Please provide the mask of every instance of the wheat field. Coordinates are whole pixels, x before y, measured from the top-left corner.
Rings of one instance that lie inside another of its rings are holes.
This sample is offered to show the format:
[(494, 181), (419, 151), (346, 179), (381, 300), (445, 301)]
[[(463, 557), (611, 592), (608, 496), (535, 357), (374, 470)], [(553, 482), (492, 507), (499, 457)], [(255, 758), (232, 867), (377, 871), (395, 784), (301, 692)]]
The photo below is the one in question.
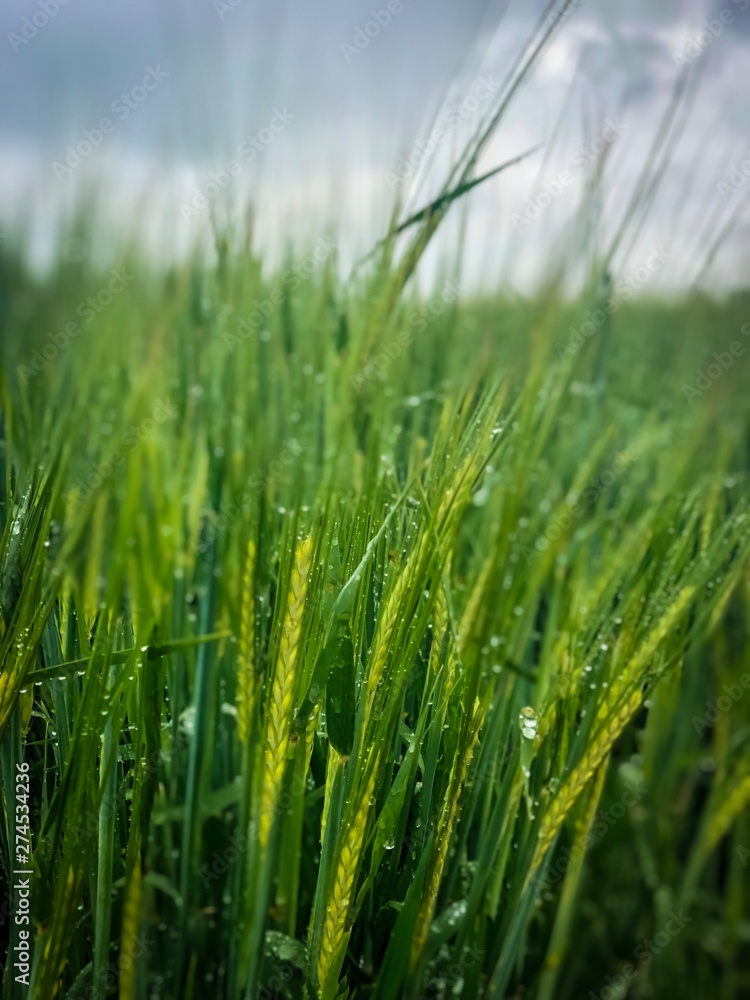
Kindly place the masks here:
[[(447, 261), (427, 293), (411, 280), (434, 233), (478, 181), (479, 154), (502, 120), (506, 91), (434, 200), (410, 218), (399, 212), (365, 264), (343, 275), (335, 227), (275, 270), (250, 241), (217, 227), (213, 257), (199, 251), (158, 271), (136, 245), (123, 240), (116, 268), (101, 268), (94, 252), (73, 263), (61, 253), (42, 277), (8, 247), (0, 259), (3, 334), (0, 382), (0, 749), (3, 796), (3, 998), (382, 1000), (697, 996), (739, 1000), (749, 992), (750, 734), (749, 295), (622, 296), (613, 283), (610, 247), (595, 246), (589, 275), (573, 295), (554, 274), (534, 295), (464, 294), (459, 269)], [(96, 223), (81, 208), (68, 234), (86, 245)]]

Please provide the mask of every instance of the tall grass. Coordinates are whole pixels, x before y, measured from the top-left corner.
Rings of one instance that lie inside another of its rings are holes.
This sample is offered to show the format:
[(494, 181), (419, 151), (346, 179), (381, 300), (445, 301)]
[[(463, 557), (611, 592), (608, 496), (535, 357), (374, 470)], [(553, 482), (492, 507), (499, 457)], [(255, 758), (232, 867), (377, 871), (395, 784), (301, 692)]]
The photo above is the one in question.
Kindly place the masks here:
[[(93, 260), (73, 267), (63, 256), (43, 280), (6, 255), (0, 274), (5, 326), (0, 417), (0, 716), (4, 818), (0, 845), (5, 873), (12, 870), (16, 823), (12, 793), (17, 762), (31, 767), (33, 997), (369, 997), (598, 996), (615, 976), (635, 994), (741, 997), (749, 987), (745, 961), (750, 782), (747, 614), (750, 602), (747, 375), (742, 357), (696, 400), (683, 391), (717, 351), (742, 338), (749, 297), (625, 303), (595, 337), (569, 352), (570, 327), (609, 295), (600, 268), (575, 302), (552, 287), (529, 301), (498, 296), (446, 304), (439, 285), (424, 302), (408, 282), (439, 220), (471, 178), (483, 143), (481, 134), (431, 210), (381, 244), (372, 263), (344, 283), (333, 255), (292, 290), (250, 250), (219, 241), (215, 266), (198, 256), (157, 275), (135, 250), (122, 259), (134, 281), (67, 347), (37, 355), (103, 281)], [(8, 958), (3, 996), (26, 996)], [(265, 301), (277, 303), (260, 324), (249, 321)], [(16, 891), (7, 889), (11, 948)]]
[[(161, 281), (133, 262), (140, 295), (113, 303), (98, 336), (75, 342), (27, 384), (14, 371), (31, 344), (19, 338), (3, 386), (3, 788), (17, 760), (31, 763), (34, 843), (34, 996), (106, 994), (115, 980), (121, 997), (226, 995), (335, 996), (512, 995), (522, 984), (549, 997), (599, 991), (673, 906), (693, 915), (683, 934), (638, 969), (639, 987), (721, 982), (741, 996), (742, 848), (748, 797), (746, 740), (747, 454), (742, 359), (692, 407), (680, 387), (743, 324), (747, 300), (624, 307), (608, 335), (601, 371), (595, 342), (559, 361), (554, 346), (567, 336), (571, 306), (555, 300), (450, 305), (422, 327), (423, 303), (402, 299), (392, 328), (412, 330), (412, 342), (376, 376), (357, 381), (352, 363), (369, 334), (368, 288), (339, 289), (332, 261), (285, 302), (260, 333), (228, 352), (222, 335), (265, 289), (252, 262), (237, 256), (216, 273), (192, 263)], [(45, 314), (55, 327), (85, 290), (55, 281)], [(720, 951), (697, 947), (715, 921), (727, 938)], [(8, 863), (15, 822), (7, 793), (2, 855)], [(29, 277), (13, 302), (46, 296)], [(5, 994), (20, 996), (6, 967)]]

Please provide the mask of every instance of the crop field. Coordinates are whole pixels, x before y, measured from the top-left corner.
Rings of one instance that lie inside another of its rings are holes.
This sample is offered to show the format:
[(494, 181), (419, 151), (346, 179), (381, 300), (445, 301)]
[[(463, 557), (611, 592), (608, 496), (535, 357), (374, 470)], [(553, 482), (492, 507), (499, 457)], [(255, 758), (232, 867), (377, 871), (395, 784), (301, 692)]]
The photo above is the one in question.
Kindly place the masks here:
[[(335, 228), (270, 268), (248, 232), (216, 227), (213, 254), (197, 251), (158, 270), (136, 244), (122, 239), (115, 268), (97, 261), (95, 224), (81, 206), (59, 241), (85, 248), (75, 259), (61, 251), (42, 275), (7, 243), (0, 251), (0, 689), (3, 1000), (199, 1000), (203, 998), (311, 1000), (562, 1000), (687, 997), (739, 1000), (750, 995), (750, 293), (646, 295), (619, 284), (610, 246), (592, 246), (582, 287), (572, 294), (557, 273), (530, 295), (463, 291), (460, 244), (425, 291), (412, 280), (433, 234), (479, 181), (478, 158), (503, 115), (506, 89), (434, 201), (407, 218), (396, 201), (392, 223), (365, 263), (343, 275)], [(624, 241), (641, 223), (636, 202), (615, 239)], [(658, 161), (641, 191), (669, 175)]]

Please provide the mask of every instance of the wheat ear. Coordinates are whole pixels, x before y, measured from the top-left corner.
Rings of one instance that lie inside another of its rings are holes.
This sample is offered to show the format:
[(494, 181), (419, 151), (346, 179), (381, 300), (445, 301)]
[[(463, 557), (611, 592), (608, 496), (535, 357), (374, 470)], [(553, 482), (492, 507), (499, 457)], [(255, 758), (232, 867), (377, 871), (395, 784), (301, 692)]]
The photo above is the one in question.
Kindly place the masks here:
[(746, 757), (745, 761), (734, 781), (727, 796), (713, 815), (708, 826), (706, 836), (706, 854), (710, 853), (729, 830), (735, 820), (750, 805), (750, 757)]
[(10, 717), (10, 711), (16, 691), (17, 683), (17, 676), (15, 678), (8, 667), (0, 674), (0, 729), (4, 728), (8, 718)]
[(329, 751), (327, 761), (324, 791), (324, 797), (321, 821), (321, 826), (320, 841), (322, 846), (324, 840), (328, 817), (330, 802), (333, 791), (333, 786), (336, 773), (341, 764), (342, 759), (333, 746), (329, 746)]
[(422, 535), (412, 553), (407, 560), (386, 600), (369, 660), (369, 666), (366, 691), (367, 714), (369, 715), (376, 691), (382, 679), (393, 635), (400, 615), (402, 603), (407, 592), (414, 568), (419, 562), (423, 551), (424, 535)]
[(461, 794), (478, 738), (482, 720), (482, 714), (477, 703), (475, 709), (471, 737), (457, 776), (455, 764), (442, 805), (437, 828), (437, 852), (415, 927), (412, 943), (410, 966), (413, 970), (424, 946), (435, 907), (454, 826), (459, 814)]
[(313, 541), (311, 536), (298, 544), (289, 590), (286, 614), (282, 631), (278, 658), (269, 702), (265, 756), (265, 767), (259, 833), (259, 841), (264, 848), (267, 844), (280, 792), (287, 760), (287, 752), (292, 720), (295, 671), (313, 547)]
[(677, 621), (691, 601), (695, 593), (695, 588), (687, 585), (677, 596), (672, 604), (660, 619), (658, 623), (649, 633), (618, 679), (613, 682), (609, 698), (604, 700), (599, 709), (596, 718), (597, 724), (602, 723), (610, 714), (612, 701), (618, 701), (627, 689), (639, 681), (641, 676), (652, 660), (659, 646), (672, 630)]
[(644, 694), (640, 688), (633, 692), (623, 705), (615, 710), (606, 724), (597, 734), (590, 748), (579, 764), (573, 771), (553, 802), (542, 822), (538, 841), (527, 882), (529, 881), (539, 867), (549, 847), (568, 813), (596, 771), (627, 724), (640, 706), (644, 698)]
[(239, 740), (246, 745), (248, 741), (258, 693), (258, 676), (255, 671), (255, 614), (254, 585), (256, 550), (254, 541), (250, 540), (248, 544), (245, 567), (242, 583), (242, 600), (236, 700)]
[[(600, 727), (592, 745), (580, 763), (573, 771), (545, 816), (541, 826), (539, 839), (530, 870), (529, 879), (534, 875), (551, 843), (573, 805), (625, 727), (642, 703), (644, 696), (641, 686), (642, 674), (659, 646), (694, 595), (694, 588), (686, 587), (649, 635), (599, 708), (596, 721)], [(638, 686), (623, 703), (625, 691), (634, 684)]]
[(345, 936), (348, 932), (348, 915), (370, 810), (370, 801), (373, 794), (376, 775), (378, 770), (376, 761), (343, 842), (339, 857), (323, 928), (317, 963), (317, 976), (322, 996), (328, 995), (326, 989), (329, 978), (338, 973), (338, 962)]

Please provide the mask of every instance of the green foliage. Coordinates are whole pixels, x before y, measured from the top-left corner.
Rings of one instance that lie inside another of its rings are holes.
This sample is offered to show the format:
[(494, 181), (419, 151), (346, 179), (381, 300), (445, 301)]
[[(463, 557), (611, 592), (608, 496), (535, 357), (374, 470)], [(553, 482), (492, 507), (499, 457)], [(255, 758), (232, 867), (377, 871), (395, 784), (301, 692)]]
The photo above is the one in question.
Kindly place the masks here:
[(197, 255), (160, 273), (133, 248), (118, 262), (116, 279), (84, 252), (92, 236), (78, 219), (60, 243), (84, 249), (40, 278), (7, 253), (0, 260), (0, 763), (4, 797), (0, 852), (7, 877), (18, 860), (17, 768), (29, 764), (31, 843), (31, 989), (16, 981), (18, 887), (9, 877), (3, 916), (11, 931), (2, 984), (4, 999), (279, 997), (300, 1000), (691, 995), (746, 996), (750, 699), (747, 338), (750, 300), (689, 297), (674, 303), (613, 298), (610, 277), (619, 246), (636, 236), (677, 131), (684, 81), (677, 87), (634, 200), (610, 247), (597, 250), (582, 294), (566, 299), (555, 281), (534, 297), (457, 298), (447, 271), (424, 299), (410, 280), (445, 213), (478, 182), (477, 165), (492, 133), (555, 26), (546, 16), (499, 91), (496, 104), (430, 205), (398, 224), (347, 282), (328, 238), (289, 269), (273, 274), (235, 233), (217, 234), (215, 262)]
[[(403, 295), (374, 346), (370, 319), (380, 288), (369, 279), (343, 287), (332, 256), (245, 338), (227, 337), (272, 291), (253, 258), (237, 252), (213, 271), (196, 260), (160, 279), (133, 258), (131, 289), (31, 378), (23, 371), (45, 341), (22, 320), (32, 298), (56, 330), (100, 279), (91, 267), (73, 280), (24, 278), (5, 348), (3, 394), (2, 587), (3, 862), (11, 865), (16, 820), (8, 793), (17, 761), (31, 764), (34, 997), (240, 995), (392, 997), (505, 995), (576, 996), (603, 990), (629, 961), (637, 991), (722, 987), (724, 996), (741, 996), (748, 799), (747, 610), (747, 410), (741, 358), (693, 404), (682, 390), (724, 345), (740, 337), (747, 302), (624, 305), (606, 328), (575, 351), (559, 351), (590, 299), (445, 303)], [(292, 681), (290, 736), (267, 843), (259, 836), (274, 677), (281, 667), (299, 540), (311, 536), (313, 545)], [(236, 731), (238, 644), (243, 607), (255, 618), (252, 670), (259, 686), (246, 745)], [(674, 909), (690, 918), (664, 948), (637, 948), (660, 932)], [(257, 554), (250, 590), (242, 575), (249, 540)], [(21, 996), (7, 966), (4, 995)]]

